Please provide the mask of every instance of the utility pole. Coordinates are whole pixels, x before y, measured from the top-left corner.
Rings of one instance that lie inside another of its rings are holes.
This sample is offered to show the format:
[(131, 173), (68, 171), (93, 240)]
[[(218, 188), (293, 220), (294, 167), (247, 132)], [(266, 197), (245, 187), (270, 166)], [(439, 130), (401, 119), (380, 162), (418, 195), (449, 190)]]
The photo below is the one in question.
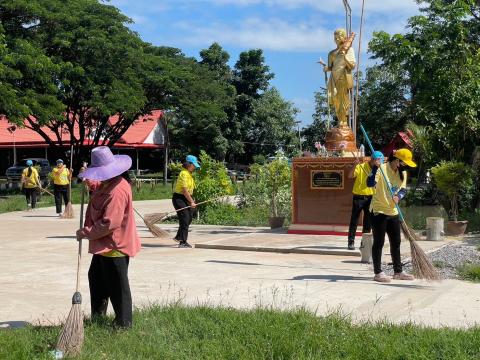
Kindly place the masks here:
[(297, 124), (298, 133), (299, 141), (299, 147), (301, 153), (302, 151), (302, 147), (301, 134), (300, 127), (301, 121), (295, 121), (295, 124)]

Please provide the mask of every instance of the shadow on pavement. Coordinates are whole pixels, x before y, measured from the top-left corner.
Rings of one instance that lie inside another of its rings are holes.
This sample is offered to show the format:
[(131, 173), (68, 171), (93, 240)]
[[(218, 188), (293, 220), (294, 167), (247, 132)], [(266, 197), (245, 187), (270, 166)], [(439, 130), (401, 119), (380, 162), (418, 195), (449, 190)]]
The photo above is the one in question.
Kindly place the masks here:
[(31, 325), (30, 323), (23, 321), (7, 321), (5, 322), (0, 322), (0, 329), (18, 329)]
[(76, 239), (76, 236), (64, 235), (60, 235), (58, 236), (48, 236), (45, 238), (54, 239)]
[(25, 215), (21, 217), (28, 218), (57, 218), (62, 220), (64, 219), (62, 219), (57, 215)]
[[(343, 275), (335, 275), (306, 275), (296, 276), (288, 280), (327, 280), (328, 282), (347, 281), (366, 281), (374, 283), (373, 276), (364, 277)], [(383, 286), (399, 287), (400, 288), (419, 289), (429, 290), (433, 289), (429, 286), (413, 284), (414, 283), (375, 283), (375, 284)]]

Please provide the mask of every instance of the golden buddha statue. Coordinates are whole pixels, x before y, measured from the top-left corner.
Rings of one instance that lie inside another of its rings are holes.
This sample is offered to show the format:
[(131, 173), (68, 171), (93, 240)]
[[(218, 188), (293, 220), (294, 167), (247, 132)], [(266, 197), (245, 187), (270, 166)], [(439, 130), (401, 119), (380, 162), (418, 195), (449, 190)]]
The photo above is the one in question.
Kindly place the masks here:
[(328, 84), (328, 88), (330, 104), (334, 106), (340, 127), (348, 125), (348, 117), (351, 106), (349, 91), (353, 88), (353, 79), (352, 72), (356, 64), (354, 51), (352, 45), (354, 35), (348, 38), (345, 29), (337, 29), (334, 33), (334, 38), (337, 48), (329, 52), (327, 66), (323, 67), (325, 72), (332, 72)]

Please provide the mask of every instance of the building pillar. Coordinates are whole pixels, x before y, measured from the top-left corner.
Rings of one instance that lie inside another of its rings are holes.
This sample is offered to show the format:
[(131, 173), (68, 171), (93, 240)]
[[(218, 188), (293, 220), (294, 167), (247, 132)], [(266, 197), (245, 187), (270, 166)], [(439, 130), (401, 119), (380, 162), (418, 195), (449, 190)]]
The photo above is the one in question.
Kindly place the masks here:
[(137, 147), (136, 152), (136, 171), (138, 177), (140, 175), (139, 162), (139, 151)]

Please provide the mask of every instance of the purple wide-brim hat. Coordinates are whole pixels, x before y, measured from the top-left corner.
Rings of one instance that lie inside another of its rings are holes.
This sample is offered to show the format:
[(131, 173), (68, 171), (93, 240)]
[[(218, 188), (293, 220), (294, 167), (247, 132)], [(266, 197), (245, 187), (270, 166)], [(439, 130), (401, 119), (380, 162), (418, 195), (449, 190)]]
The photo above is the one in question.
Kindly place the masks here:
[(89, 167), (78, 175), (79, 178), (92, 180), (105, 181), (120, 175), (131, 168), (132, 160), (129, 155), (113, 155), (109, 147), (101, 146), (93, 149), (91, 153), (91, 163)]

